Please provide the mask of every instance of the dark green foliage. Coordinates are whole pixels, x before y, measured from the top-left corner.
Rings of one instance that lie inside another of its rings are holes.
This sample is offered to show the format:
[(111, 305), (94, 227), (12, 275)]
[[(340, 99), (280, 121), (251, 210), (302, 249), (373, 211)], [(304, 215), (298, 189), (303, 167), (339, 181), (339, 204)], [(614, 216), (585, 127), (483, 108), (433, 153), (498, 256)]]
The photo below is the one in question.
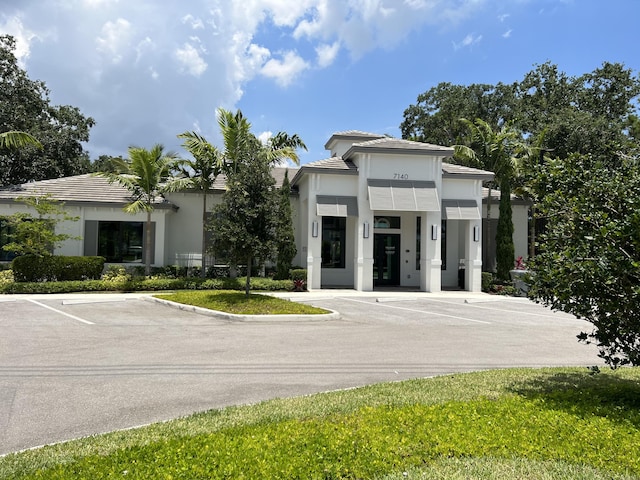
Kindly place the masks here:
[(482, 119), (495, 130), (507, 124), (520, 131), (533, 143), (547, 150), (553, 150), (554, 156), (565, 158), (574, 152), (585, 153), (612, 153), (637, 133), (636, 101), (640, 91), (640, 79), (622, 64), (605, 62), (592, 72), (570, 78), (555, 65), (548, 62), (537, 66), (519, 81), (507, 86), (501, 83), (494, 85), (472, 84), (465, 87), (444, 82), (419, 95), (416, 103), (405, 110), (404, 119), (400, 126), (403, 138), (444, 145), (461, 144), (465, 134), (463, 127), (457, 123), (459, 118)]
[(14, 232), (9, 234), (11, 241), (3, 246), (3, 250), (19, 255), (51, 255), (54, 249), (58, 247), (66, 240), (76, 238), (68, 234), (56, 232), (56, 225), (62, 221), (77, 221), (79, 218), (68, 216), (63, 208), (64, 204), (51, 199), (49, 195), (43, 196), (23, 197), (16, 200), (34, 209), (39, 216), (35, 217), (30, 213), (20, 212), (4, 218)]
[(70, 106), (54, 106), (50, 104), (49, 92), (44, 82), (31, 80), (25, 71), (18, 64), (17, 59), (13, 53), (16, 47), (14, 38), (8, 35), (0, 35), (0, 132), (17, 130), (30, 133), (41, 143), (42, 149), (32, 145), (19, 149), (0, 148), (0, 186), (85, 173), (89, 171), (90, 163), (81, 143), (89, 140), (89, 130), (95, 123), (93, 119), (82, 115), (78, 108)]
[(457, 120), (464, 118), (473, 119), (480, 118), (487, 122), (492, 129), (497, 129), (512, 119), (514, 112), (515, 95), (513, 90), (513, 86), (500, 83), (495, 86), (484, 84), (472, 84), (467, 86), (455, 85), (448, 82), (443, 82), (418, 96), (417, 103), (406, 109), (404, 113), (404, 120), (400, 127), (403, 138), (446, 146), (463, 143), (468, 130)]
[(231, 264), (246, 264), (248, 269), (247, 283), (245, 290), (249, 295), (251, 267), (254, 260), (259, 264), (276, 257), (275, 233), (278, 227), (276, 214), (277, 204), (275, 181), (271, 174), (269, 164), (257, 150), (256, 156), (244, 161), (248, 162), (240, 166), (237, 171), (228, 175), (227, 186), (222, 203), (213, 208), (213, 215), (209, 225), (211, 233), (211, 252), (218, 255), (222, 252)]
[(600, 356), (612, 367), (628, 364), (640, 366), (640, 162), (637, 156), (599, 156), (574, 155), (563, 161), (550, 161), (540, 174), (539, 181), (546, 192), (540, 205), (540, 212), (547, 223), (546, 233), (541, 237), (540, 252), (530, 266), (534, 272), (531, 294), (535, 299), (555, 309), (573, 314), (593, 324), (593, 331), (581, 333), (578, 338), (587, 343), (596, 343), (600, 349)]
[[(203, 279), (195, 277), (187, 278), (137, 278), (126, 275), (100, 280), (64, 281), (9, 283), (4, 284), (0, 282), (0, 293), (11, 294), (60, 293), (99, 291), (123, 292), (146, 291), (189, 290), (244, 290), (244, 279), (239, 278), (233, 279), (229, 278)], [(292, 291), (294, 287), (292, 280), (274, 280), (260, 277), (251, 279), (252, 289), (260, 291)]]
[(514, 268), (515, 252), (513, 238), (514, 229), (512, 218), (512, 211), (510, 199), (511, 194), (510, 179), (503, 179), (501, 183), (499, 211), (499, 216), (496, 235), (497, 278), (503, 281), (509, 280), (510, 276), (509, 272)]
[(292, 261), (297, 252), (292, 218), (291, 199), (291, 190), (287, 170), (281, 187), (278, 192), (278, 204), (277, 227), (276, 238), (277, 258), (276, 279), (285, 279), (289, 278), (289, 271), (291, 268)]
[(290, 278), (293, 280), (302, 280), (306, 281), (307, 277), (307, 271), (308, 270), (299, 268), (300, 269), (292, 269), (290, 272)]
[(13, 275), (16, 282), (37, 282), (68, 281), (100, 278), (103, 270), (105, 261), (104, 257), (92, 256), (79, 257), (75, 256), (59, 256), (47, 255), (43, 256), (35, 255), (24, 255), (15, 258), (12, 262)]
[(491, 286), (493, 282), (493, 274), (490, 272), (482, 272), (481, 283), (481, 290), (484, 292), (489, 292)]

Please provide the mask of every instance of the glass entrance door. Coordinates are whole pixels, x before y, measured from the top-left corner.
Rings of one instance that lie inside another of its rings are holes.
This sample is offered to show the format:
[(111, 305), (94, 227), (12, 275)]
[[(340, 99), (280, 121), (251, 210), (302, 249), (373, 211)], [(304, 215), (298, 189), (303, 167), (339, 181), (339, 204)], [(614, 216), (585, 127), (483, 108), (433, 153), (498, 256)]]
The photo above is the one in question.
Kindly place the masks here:
[(374, 236), (374, 257), (373, 274), (374, 286), (398, 286), (400, 283), (400, 234), (386, 234), (376, 233)]

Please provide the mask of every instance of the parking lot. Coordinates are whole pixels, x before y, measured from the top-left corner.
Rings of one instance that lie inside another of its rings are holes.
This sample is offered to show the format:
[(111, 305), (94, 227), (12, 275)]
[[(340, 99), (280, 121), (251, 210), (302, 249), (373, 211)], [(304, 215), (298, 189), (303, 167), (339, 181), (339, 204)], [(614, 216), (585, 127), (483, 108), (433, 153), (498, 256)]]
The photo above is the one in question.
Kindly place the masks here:
[(458, 293), (427, 294), (377, 292), (362, 296), (356, 292), (324, 292), (289, 295), (292, 299), (339, 311), (340, 319), (308, 321), (292, 319), (251, 320), (229, 320), (175, 309), (152, 301), (138, 294), (87, 294), (40, 296), (0, 296), (0, 453), (173, 418), (208, 409), (381, 382), (484, 369), (518, 366), (600, 365), (595, 347), (579, 344), (575, 336), (590, 325), (565, 314), (554, 313), (525, 299)]

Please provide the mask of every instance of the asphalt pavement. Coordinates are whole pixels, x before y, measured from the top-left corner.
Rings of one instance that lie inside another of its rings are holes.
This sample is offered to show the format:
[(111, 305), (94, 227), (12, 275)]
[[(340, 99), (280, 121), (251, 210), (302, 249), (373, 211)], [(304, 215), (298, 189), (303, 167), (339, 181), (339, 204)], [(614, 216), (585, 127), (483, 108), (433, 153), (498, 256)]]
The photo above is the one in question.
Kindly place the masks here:
[(278, 295), (336, 311), (340, 314), (315, 319), (277, 318), (264, 319), (219, 317), (181, 310), (149, 300), (140, 294), (0, 295), (0, 454), (113, 430), (128, 428), (215, 408), (383, 382), (477, 370), (523, 366), (588, 366), (601, 364), (595, 347), (577, 343), (576, 335), (591, 326), (567, 314), (554, 313), (525, 299), (456, 292), (433, 294), (388, 291), (361, 293), (347, 290)]

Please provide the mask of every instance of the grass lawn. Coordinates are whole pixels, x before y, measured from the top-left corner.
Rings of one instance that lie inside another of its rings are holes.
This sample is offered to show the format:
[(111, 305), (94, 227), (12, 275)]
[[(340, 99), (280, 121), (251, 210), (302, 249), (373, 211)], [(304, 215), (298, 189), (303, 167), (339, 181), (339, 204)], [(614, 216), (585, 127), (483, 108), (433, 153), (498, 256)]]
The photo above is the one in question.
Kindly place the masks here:
[(377, 385), (298, 398), (272, 400), (251, 406), (225, 408), (142, 428), (92, 437), (0, 458), (0, 478), (92, 479), (103, 478), (148, 479), (197, 479), (224, 478), (270, 479), (313, 478), (321, 479), (356, 478), (400, 479), (412, 478), (447, 479), (640, 479), (640, 369), (622, 369), (593, 374), (586, 369), (514, 369), (464, 374)]
[(155, 295), (156, 297), (179, 303), (191, 305), (234, 314), (254, 315), (291, 314), (303, 315), (310, 314), (325, 314), (330, 312), (323, 309), (261, 294), (251, 294), (247, 297), (244, 292), (232, 291), (194, 291), (186, 290), (169, 294)]

